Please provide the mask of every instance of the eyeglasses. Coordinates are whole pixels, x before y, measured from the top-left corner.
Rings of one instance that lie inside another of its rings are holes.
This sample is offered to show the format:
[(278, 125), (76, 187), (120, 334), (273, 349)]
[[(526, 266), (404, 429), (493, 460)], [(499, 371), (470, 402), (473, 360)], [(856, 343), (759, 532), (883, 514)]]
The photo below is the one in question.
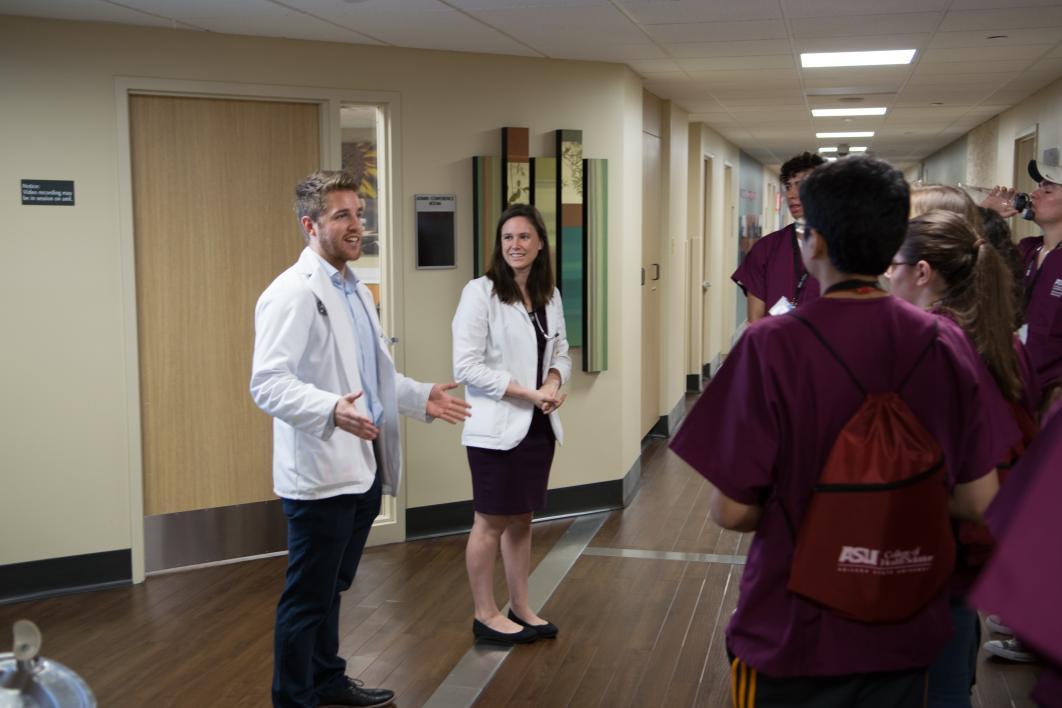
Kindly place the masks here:
[(893, 261), (889, 263), (889, 264), (886, 272), (890, 272), (901, 266), (908, 266), (915, 265), (911, 263), (903, 261)]

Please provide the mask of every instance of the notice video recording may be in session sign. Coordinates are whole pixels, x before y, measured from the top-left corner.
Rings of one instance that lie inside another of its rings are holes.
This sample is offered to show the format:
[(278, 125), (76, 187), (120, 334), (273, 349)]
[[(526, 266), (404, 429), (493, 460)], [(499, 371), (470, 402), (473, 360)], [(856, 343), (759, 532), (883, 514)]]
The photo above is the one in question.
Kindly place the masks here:
[(73, 206), (75, 202), (73, 180), (43, 180), (21, 179), (21, 205)]

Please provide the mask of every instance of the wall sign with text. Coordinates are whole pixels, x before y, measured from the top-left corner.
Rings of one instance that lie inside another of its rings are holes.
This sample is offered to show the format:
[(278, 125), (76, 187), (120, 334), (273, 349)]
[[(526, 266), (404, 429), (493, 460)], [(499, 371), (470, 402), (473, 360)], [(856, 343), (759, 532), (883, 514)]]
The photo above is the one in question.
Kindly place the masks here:
[(416, 227), (416, 269), (443, 269), (456, 267), (455, 236), (456, 195), (415, 195)]
[(74, 192), (74, 180), (43, 180), (21, 179), (21, 205), (75, 206)]

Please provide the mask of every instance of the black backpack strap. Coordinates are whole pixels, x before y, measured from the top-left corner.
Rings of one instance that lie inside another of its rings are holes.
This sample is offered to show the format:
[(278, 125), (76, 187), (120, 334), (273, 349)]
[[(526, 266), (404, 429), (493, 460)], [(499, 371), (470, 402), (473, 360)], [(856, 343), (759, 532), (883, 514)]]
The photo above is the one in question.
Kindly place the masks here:
[(928, 342), (916, 359), (915, 362), (896, 388), (897, 393), (902, 390), (911, 376), (936, 342), (938, 337), (939, 329), (939, 321), (934, 317), (932, 335)]
[(840, 365), (848, 375), (851, 380), (864, 397), (867, 396), (867, 392), (844, 361), (826, 341), (819, 331), (808, 321), (797, 313), (792, 311), (787, 314), (794, 318), (808, 328), (816, 338), (829, 353)]

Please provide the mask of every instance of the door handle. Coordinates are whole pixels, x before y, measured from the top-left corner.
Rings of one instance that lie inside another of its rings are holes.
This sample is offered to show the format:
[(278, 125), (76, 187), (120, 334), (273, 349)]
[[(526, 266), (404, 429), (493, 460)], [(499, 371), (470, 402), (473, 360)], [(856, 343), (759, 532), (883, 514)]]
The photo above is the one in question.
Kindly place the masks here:
[(656, 281), (660, 279), (660, 265), (656, 263), (653, 263), (652, 266), (655, 270), (652, 280)]
[(708, 281), (703, 281), (702, 284), (702, 291), (706, 291), (711, 287), (711, 283)]

